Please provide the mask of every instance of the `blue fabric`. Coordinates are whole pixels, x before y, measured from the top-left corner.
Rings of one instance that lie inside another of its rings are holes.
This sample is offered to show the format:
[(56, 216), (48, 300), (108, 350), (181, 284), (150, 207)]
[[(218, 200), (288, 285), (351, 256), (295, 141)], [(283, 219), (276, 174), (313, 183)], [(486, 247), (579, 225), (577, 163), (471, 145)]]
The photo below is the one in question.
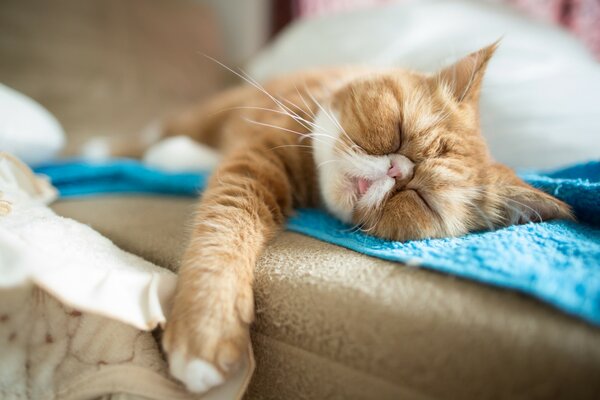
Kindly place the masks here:
[[(528, 294), (544, 301), (564, 311), (600, 326), (600, 162), (591, 162), (547, 173), (528, 173), (521, 176), (531, 184), (571, 205), (580, 222), (557, 221), (513, 226), (495, 231), (476, 233), (457, 238), (422, 240), (403, 243), (383, 240), (355, 231), (321, 210), (301, 209), (288, 221), (288, 230), (301, 233), (372, 256), (427, 268)], [(115, 160), (110, 162), (98, 164), (75, 161), (65, 161), (37, 167), (36, 172), (48, 175), (63, 197), (87, 196), (116, 193), (162, 194), (194, 196), (205, 186), (208, 174), (171, 174), (148, 168), (133, 160)]]

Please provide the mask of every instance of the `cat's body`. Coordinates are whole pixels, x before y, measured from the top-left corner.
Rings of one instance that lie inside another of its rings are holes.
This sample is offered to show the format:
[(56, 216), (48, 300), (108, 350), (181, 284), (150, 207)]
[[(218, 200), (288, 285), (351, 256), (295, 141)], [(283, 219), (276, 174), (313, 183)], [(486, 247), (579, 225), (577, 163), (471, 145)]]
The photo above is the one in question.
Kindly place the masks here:
[(402, 70), (375, 70), (352, 68), (322, 70), (302, 73), (272, 81), (264, 86), (264, 91), (251, 84), (228, 91), (207, 104), (186, 111), (166, 124), (165, 135), (186, 135), (218, 149), (223, 155), (223, 160), (214, 173), (195, 213), (190, 241), (182, 261), (178, 288), (163, 340), (173, 375), (195, 391), (202, 391), (221, 382), (236, 366), (247, 347), (254, 310), (252, 289), (253, 271), (258, 256), (295, 207), (324, 207), (342, 220), (358, 226), (369, 234), (395, 240), (450, 236), (532, 220), (571, 217), (567, 205), (526, 185), (509, 169), (493, 162), (480, 133), (477, 101), (485, 67), (496, 47), (492, 45), (468, 56), (433, 76)]

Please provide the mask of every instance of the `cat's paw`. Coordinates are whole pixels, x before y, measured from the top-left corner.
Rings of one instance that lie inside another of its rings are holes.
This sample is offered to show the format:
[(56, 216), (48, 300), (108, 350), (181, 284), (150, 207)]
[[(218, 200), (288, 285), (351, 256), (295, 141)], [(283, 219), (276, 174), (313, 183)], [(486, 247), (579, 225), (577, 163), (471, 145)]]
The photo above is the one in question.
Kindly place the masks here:
[(204, 360), (197, 358), (193, 358), (189, 359), (182, 351), (176, 350), (169, 355), (169, 369), (172, 376), (184, 383), (187, 389), (192, 392), (202, 393), (215, 386), (222, 384), (225, 380), (224, 376), (215, 366)]
[[(206, 304), (176, 304), (166, 326), (163, 338), (163, 347), (168, 355), (170, 373), (180, 381), (184, 383), (188, 390), (192, 392), (201, 393), (221, 384), (237, 370), (241, 364), (246, 353), (249, 343), (249, 324), (252, 320), (253, 310), (253, 299), (239, 298), (230, 306), (218, 303)], [(240, 303), (244, 303), (245, 310), (240, 310)], [(219, 299), (223, 302), (228, 303), (223, 299)]]

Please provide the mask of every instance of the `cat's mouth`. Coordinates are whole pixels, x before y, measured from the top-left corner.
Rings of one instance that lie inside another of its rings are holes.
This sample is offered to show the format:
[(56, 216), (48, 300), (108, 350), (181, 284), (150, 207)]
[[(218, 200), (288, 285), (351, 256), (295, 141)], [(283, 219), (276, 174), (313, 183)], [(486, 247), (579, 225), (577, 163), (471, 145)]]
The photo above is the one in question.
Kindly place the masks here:
[(356, 189), (359, 196), (361, 196), (365, 194), (372, 185), (374, 181), (364, 178), (356, 178), (355, 181)]
[(368, 191), (372, 186), (374, 184), (375, 180), (370, 179), (366, 178), (347, 175), (347, 178), (350, 184), (350, 191), (353, 192), (355, 199), (358, 200), (362, 198)]
[[(424, 206), (432, 212), (436, 212), (435, 211), (427, 197), (422, 191), (417, 188), (410, 185), (403, 184), (399, 185), (397, 184), (385, 194), (388, 195), (401, 191), (409, 191), (415, 195)], [(359, 200), (364, 196), (377, 180), (372, 180), (367, 178), (357, 177), (351, 177), (350, 179), (352, 183), (357, 200)]]

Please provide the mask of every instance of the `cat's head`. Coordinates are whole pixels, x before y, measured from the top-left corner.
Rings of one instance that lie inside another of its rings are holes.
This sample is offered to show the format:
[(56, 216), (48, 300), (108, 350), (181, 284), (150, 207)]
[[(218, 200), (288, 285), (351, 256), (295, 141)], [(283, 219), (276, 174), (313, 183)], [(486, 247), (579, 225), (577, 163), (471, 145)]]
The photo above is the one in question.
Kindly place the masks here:
[(467, 56), (435, 74), (426, 74), (403, 70), (388, 70), (347, 82), (331, 95), (328, 106), (318, 113), (314, 123), (319, 127), (313, 136), (313, 148), (318, 171), (321, 195), (329, 211), (346, 222), (359, 225), (367, 233), (394, 240), (454, 236), (481, 229), (490, 229), (523, 222), (572, 217), (567, 205), (523, 182), (508, 168), (494, 162), (481, 135), (478, 110), (479, 94), (485, 69), (497, 46), (493, 44)]

